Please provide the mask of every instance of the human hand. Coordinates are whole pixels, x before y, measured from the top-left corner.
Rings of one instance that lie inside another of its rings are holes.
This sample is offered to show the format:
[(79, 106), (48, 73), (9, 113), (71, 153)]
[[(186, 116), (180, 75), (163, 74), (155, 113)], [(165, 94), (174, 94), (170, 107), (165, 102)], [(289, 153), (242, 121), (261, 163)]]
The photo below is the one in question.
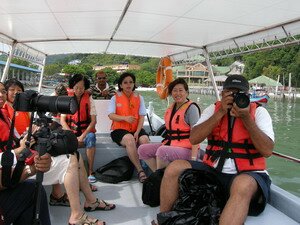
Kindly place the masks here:
[(134, 136), (135, 141), (137, 144), (139, 137), (139, 132), (136, 131), (133, 136)]
[(235, 104), (237, 103), (233, 103), (233, 106), (231, 110), (230, 111), (230, 115), (234, 117), (237, 117), (242, 119), (250, 116), (250, 105), (249, 105), (245, 108), (240, 108)]
[(233, 97), (233, 93), (234, 92), (225, 90), (223, 91), (222, 92), (221, 106), (220, 110), (225, 114), (227, 113), (227, 111), (231, 109), (233, 105), (234, 98)]
[(51, 159), (51, 155), (48, 153), (45, 154), (41, 156), (37, 155), (34, 158), (35, 166), (36, 170), (43, 172), (46, 172), (50, 170), (52, 160)]
[(136, 120), (137, 119), (133, 116), (125, 116), (125, 121), (131, 124), (132, 122), (133, 124)]

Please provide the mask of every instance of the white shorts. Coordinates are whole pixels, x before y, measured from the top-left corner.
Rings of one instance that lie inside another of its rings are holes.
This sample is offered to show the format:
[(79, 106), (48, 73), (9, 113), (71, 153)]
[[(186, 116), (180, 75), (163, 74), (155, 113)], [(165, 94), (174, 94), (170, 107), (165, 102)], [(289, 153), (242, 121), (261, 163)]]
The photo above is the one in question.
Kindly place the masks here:
[[(43, 185), (61, 184), (65, 183), (64, 182), (64, 178), (69, 165), (70, 160), (70, 156), (69, 155), (69, 159), (67, 155), (62, 155), (55, 157), (51, 157), (52, 160), (50, 169), (48, 172), (44, 173)], [(33, 176), (29, 178), (31, 179), (35, 179), (37, 177)]]

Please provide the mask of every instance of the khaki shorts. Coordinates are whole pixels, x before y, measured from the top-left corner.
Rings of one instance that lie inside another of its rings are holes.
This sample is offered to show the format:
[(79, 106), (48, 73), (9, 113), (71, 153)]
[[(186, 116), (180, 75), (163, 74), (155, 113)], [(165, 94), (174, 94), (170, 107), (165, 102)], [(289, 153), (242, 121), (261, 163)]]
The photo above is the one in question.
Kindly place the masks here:
[[(69, 165), (70, 159), (70, 155), (69, 157), (66, 155), (62, 155), (55, 157), (51, 157), (52, 161), (50, 169), (48, 172), (44, 173), (43, 185), (61, 184), (65, 183), (64, 182), (64, 178)], [(37, 177), (33, 176), (29, 178), (31, 179), (35, 179)]]

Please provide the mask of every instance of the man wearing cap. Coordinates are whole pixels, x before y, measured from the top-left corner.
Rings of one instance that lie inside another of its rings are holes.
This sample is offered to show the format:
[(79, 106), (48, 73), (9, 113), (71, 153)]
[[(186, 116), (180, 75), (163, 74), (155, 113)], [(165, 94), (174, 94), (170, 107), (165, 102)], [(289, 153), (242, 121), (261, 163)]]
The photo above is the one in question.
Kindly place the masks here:
[(239, 108), (234, 101), (234, 95), (239, 92), (243, 92), (247, 94), (249, 90), (249, 83), (242, 75), (232, 75), (227, 78), (223, 86), (222, 99), (211, 105), (203, 111), (200, 119), (191, 131), (190, 140), (192, 144), (197, 144), (203, 141), (207, 138), (208, 143), (204, 157), (203, 162), (178, 160), (170, 164), (167, 168), (164, 175), (161, 186), (161, 198), (160, 212), (169, 212), (178, 197), (178, 179), (183, 170), (191, 168), (195, 169), (208, 171), (216, 175), (224, 191), (227, 201), (220, 217), (219, 224), (242, 225), (246, 219), (247, 215), (259, 215), (264, 209), (269, 197), (270, 187), (271, 182), (267, 172), (265, 158), (271, 156), (274, 145), (274, 135), (271, 117), (265, 108), (259, 106), (255, 103), (251, 103), (244, 108)]

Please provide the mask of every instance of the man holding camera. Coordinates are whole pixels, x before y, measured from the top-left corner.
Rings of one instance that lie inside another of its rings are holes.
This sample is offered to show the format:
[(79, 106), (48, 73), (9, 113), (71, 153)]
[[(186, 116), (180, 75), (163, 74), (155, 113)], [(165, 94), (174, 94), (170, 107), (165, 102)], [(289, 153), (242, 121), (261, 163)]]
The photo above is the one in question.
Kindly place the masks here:
[[(204, 110), (198, 122), (191, 131), (190, 140), (192, 144), (197, 144), (203, 141), (207, 138), (208, 144), (203, 160), (203, 162), (178, 160), (170, 164), (167, 168), (164, 175), (161, 186), (161, 198), (160, 212), (167, 212), (171, 210), (173, 205), (178, 197), (178, 188), (179, 190), (178, 178), (183, 171), (190, 168), (207, 171), (216, 175), (225, 192), (227, 201), (220, 218), (219, 225), (242, 225), (246, 219), (247, 215), (259, 215), (264, 209), (269, 196), (271, 182), (266, 169), (265, 157), (271, 156), (274, 145), (274, 135), (271, 117), (265, 108), (261, 107), (255, 103), (244, 104), (245, 96), (249, 98), (248, 92), (249, 88), (248, 82), (242, 75), (232, 75), (227, 78), (223, 86), (222, 99)], [(242, 95), (242, 101), (238, 100), (237, 95)]]

